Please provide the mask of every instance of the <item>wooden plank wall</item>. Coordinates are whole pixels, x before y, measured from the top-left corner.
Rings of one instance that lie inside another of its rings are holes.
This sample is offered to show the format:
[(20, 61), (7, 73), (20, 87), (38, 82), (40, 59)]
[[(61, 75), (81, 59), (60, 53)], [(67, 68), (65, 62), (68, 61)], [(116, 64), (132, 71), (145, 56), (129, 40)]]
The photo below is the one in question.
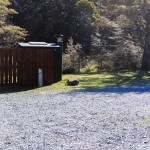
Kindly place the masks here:
[(53, 58), (53, 50), (49, 49), (25, 48), (18, 48), (16, 49), (0, 49), (0, 86), (9, 86), (16, 85), (27, 86), (25, 85), (36, 86), (38, 83), (38, 68), (42, 68), (43, 70), (44, 85), (49, 85), (53, 83), (53, 71), (54, 67)]

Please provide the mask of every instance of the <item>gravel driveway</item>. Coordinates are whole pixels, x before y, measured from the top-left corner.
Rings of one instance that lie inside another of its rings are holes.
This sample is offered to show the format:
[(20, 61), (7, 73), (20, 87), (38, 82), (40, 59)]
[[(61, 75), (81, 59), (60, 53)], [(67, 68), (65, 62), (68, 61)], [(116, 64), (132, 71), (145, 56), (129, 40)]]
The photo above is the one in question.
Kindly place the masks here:
[(7, 94), (0, 94), (0, 149), (5, 150), (150, 150), (150, 84), (141, 84), (139, 85), (129, 86), (87, 90), (82, 90), (66, 93), (53, 93), (44, 92), (36, 94), (13, 95)]

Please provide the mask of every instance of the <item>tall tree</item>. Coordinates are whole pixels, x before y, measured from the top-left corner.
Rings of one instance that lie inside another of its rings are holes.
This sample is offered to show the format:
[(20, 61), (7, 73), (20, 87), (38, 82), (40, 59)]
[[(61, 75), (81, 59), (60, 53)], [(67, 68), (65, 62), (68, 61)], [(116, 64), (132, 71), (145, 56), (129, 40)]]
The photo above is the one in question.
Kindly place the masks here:
[[(15, 24), (27, 29), (30, 34), (26, 40), (53, 42), (53, 35), (57, 33), (64, 34), (64, 41), (65, 45), (70, 37), (73, 37), (74, 44), (79, 43), (82, 45), (82, 49), (86, 55), (92, 55), (93, 59), (97, 59), (101, 64), (103, 66), (101, 62), (104, 61), (111, 60), (110, 64), (114, 64), (122, 66), (121, 69), (135, 68), (139, 68), (142, 61), (142, 69), (149, 69), (150, 67), (149, 57), (150, 53), (149, 39), (150, 35), (149, 27), (150, 21), (149, 16), (150, 10), (150, 0), (83, 0), (37, 0), (39, 1), (33, 0), (13, 0), (14, 8), (20, 13), (13, 20)], [(125, 62), (128, 62), (123, 65), (121, 65)], [(118, 61), (122, 59), (125, 61)], [(142, 59), (142, 54), (143, 56), (143, 62)]]
[(0, 47), (10, 47), (14, 46), (17, 42), (19, 40), (24, 38), (26, 33), (25, 30), (17, 26), (12, 25), (12, 23), (10, 21), (13, 14), (17, 14), (17, 12), (13, 9), (10, 8), (11, 3), (7, 0), (0, 0)]
[(40, 41), (44, 41), (48, 42), (53, 41), (53, 35), (57, 33), (58, 34), (59, 33), (64, 34), (64, 41), (65, 45), (67, 43), (69, 38), (71, 37), (73, 38), (75, 43), (81, 43), (83, 46), (83, 48), (87, 54), (90, 48), (91, 34), (93, 27), (91, 26), (92, 18), (92, 17), (96, 10), (94, 3), (89, 0), (57, 0), (38, 0), (40, 1), (30, 0), (31, 1), (25, 0), (26, 1), (15, 0), (14, 3), (14, 7), (19, 13), (20, 14), (16, 16), (14, 20), (17, 24), (18, 25), (25, 28), (29, 31), (30, 35), (28, 36), (27, 40)]
[[(99, 28), (98, 32), (95, 37), (99, 34), (101, 35), (96, 39), (97, 42), (99, 38), (99, 48), (97, 43), (93, 46), (96, 48), (97, 53), (99, 52), (99, 56), (97, 55), (99, 60), (105, 60), (105, 56), (106, 58), (106, 61), (111, 60), (110, 64), (114, 64), (114, 67), (121, 68), (119, 69), (139, 68), (141, 62), (143, 39), (142, 39), (144, 35), (143, 36), (142, 22), (139, 17), (138, 12), (137, 6), (139, 6), (139, 2), (132, 0), (121, 0), (117, 1), (105, 0), (95, 0), (95, 4), (96, 3), (98, 8), (101, 15), (99, 19), (97, 19), (98, 27)], [(110, 55), (109, 51), (113, 51), (113, 55)], [(120, 61), (123, 59), (125, 61)], [(92, 39), (95, 40), (95, 38)], [(101, 55), (103, 54), (104, 56)]]
[(142, 5), (141, 6), (141, 11), (143, 15), (145, 31), (144, 29), (145, 33), (144, 31), (145, 34), (144, 39), (144, 51), (143, 56), (141, 69), (146, 71), (150, 70), (150, 1), (148, 0), (144, 0)]

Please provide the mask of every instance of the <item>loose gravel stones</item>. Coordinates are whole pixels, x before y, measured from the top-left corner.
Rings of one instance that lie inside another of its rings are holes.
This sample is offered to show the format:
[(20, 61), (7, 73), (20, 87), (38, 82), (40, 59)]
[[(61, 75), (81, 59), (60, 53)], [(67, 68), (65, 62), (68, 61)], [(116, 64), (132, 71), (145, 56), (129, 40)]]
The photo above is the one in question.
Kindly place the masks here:
[(25, 94), (21, 96), (17, 95), (15, 96), (3, 94), (0, 97), (0, 149), (25, 150), (106, 150), (146, 150), (150, 149), (150, 95), (149, 91), (150, 87), (148, 84), (140, 84), (140, 85), (117, 87), (98, 89), (82, 90), (65, 93), (54, 93), (54, 94), (46, 92), (37, 94)]

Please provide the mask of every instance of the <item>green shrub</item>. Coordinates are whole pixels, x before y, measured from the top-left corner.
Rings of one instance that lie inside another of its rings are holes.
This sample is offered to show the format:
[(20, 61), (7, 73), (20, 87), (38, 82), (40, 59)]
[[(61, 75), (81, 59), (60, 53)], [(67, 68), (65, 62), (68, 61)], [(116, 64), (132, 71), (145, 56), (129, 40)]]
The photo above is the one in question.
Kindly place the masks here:
[(81, 69), (81, 73), (97, 73), (98, 71), (98, 65), (93, 61), (91, 61), (87, 63), (86, 66)]

